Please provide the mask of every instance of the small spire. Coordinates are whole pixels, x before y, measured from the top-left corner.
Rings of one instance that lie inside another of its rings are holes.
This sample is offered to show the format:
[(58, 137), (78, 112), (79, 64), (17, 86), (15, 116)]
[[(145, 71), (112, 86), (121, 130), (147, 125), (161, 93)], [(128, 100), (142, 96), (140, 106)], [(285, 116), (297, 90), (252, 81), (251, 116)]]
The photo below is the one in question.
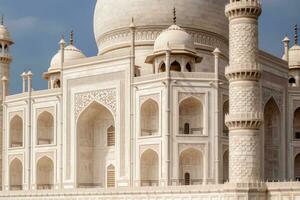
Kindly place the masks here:
[(295, 45), (298, 45), (298, 26), (296, 23), (295, 28)]
[(74, 33), (73, 29), (70, 33), (70, 45), (73, 45), (74, 41)]
[(173, 24), (176, 25), (176, 19), (177, 21), (176, 13), (176, 9), (174, 5), (173, 12)]
[(135, 26), (134, 17), (131, 18), (130, 28), (134, 28)]
[(4, 25), (4, 15), (2, 15), (1, 18), (1, 25)]

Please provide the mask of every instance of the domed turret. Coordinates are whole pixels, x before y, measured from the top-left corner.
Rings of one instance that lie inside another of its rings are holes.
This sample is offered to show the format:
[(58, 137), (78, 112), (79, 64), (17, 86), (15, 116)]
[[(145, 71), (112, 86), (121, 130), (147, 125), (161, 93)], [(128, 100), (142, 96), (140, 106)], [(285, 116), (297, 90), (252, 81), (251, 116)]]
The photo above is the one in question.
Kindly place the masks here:
[(182, 51), (191, 52), (195, 53), (196, 52), (193, 38), (184, 30), (178, 26), (174, 24), (167, 29), (162, 32), (155, 41), (154, 46), (154, 53), (160, 53), (158, 52), (164, 51), (168, 48), (169, 48), (175, 51)]
[[(63, 38), (60, 42), (61, 47), (58, 51), (52, 58), (50, 63), (50, 67), (48, 68), (48, 72), (44, 73), (44, 78), (49, 81), (48, 82), (48, 87), (49, 89), (58, 88), (60, 87), (61, 69), (62, 62), (62, 58), (63, 56), (63, 61), (64, 63), (70, 61), (84, 58), (86, 57), (82, 52), (82, 51), (75, 47), (73, 43), (73, 30), (70, 35), (70, 43), (69, 45), (65, 47), (65, 42)], [(62, 52), (63, 50), (63, 54), (62, 56)]]
[[(71, 32), (70, 40), (70, 44), (69, 45), (65, 47), (64, 52), (64, 62), (67, 62), (73, 60), (84, 58), (86, 57), (82, 52), (82, 51), (75, 47), (74, 44), (73, 36), (73, 32)], [(61, 50), (59, 50), (53, 57), (51, 60), (49, 70), (48, 68), (49, 73), (51, 71), (55, 71), (60, 70), (61, 66)]]

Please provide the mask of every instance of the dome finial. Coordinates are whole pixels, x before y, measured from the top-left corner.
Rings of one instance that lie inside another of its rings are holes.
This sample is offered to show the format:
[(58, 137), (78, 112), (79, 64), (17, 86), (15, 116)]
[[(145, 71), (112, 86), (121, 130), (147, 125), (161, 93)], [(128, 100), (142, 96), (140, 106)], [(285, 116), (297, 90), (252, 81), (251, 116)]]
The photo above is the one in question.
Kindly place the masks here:
[(298, 26), (296, 23), (295, 27), (294, 31), (295, 29), (295, 45), (298, 45)]
[(73, 29), (70, 33), (70, 45), (73, 45), (74, 41), (74, 33)]
[(176, 25), (176, 19), (177, 21), (176, 13), (176, 9), (174, 4), (173, 13), (173, 24)]

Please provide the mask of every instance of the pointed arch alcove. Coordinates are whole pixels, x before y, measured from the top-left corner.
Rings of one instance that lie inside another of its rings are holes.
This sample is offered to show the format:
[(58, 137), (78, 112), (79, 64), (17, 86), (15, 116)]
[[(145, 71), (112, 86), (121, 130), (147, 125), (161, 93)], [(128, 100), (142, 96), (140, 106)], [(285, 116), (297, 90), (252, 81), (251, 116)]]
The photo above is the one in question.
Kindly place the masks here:
[(154, 100), (150, 98), (142, 104), (141, 109), (140, 123), (141, 129), (141, 136), (145, 136), (158, 135), (159, 125), (159, 107), (158, 103)]
[(157, 153), (153, 150), (152, 149), (148, 149), (141, 155), (140, 162), (140, 170), (141, 186), (158, 186), (159, 180), (159, 157)]
[[(203, 171), (204, 173), (203, 166), (203, 157), (202, 152), (194, 148), (189, 148), (181, 152), (179, 159), (179, 170), (180, 184), (183, 185), (194, 185), (201, 184), (203, 179)], [(189, 180), (186, 179), (189, 178)]]
[(11, 119), (9, 128), (10, 136), (10, 147), (13, 148), (18, 147), (22, 147), (23, 145), (23, 119), (18, 115), (16, 115)]
[(23, 186), (23, 165), (21, 161), (17, 158), (13, 159), (15, 160), (12, 160), (9, 166), (9, 180), (10, 190), (22, 190)]
[(270, 98), (268, 102), (266, 104), (264, 110), (264, 132), (263, 139), (264, 143), (263, 147), (264, 153), (264, 179), (270, 181), (278, 181), (280, 178), (280, 156), (281, 142), (280, 144), (281, 138), (281, 121), (280, 110), (274, 99), (275, 98)]
[(86, 188), (101, 187), (105, 187), (106, 177), (106, 165), (105, 165), (108, 153), (108, 149), (107, 132), (113, 129), (110, 127), (115, 127), (115, 122), (114, 117), (111, 111), (104, 105), (94, 101), (81, 113), (77, 121), (77, 183), (77, 187)]
[(40, 145), (53, 144), (54, 142), (54, 118), (52, 114), (46, 111), (44, 111), (38, 116), (37, 121), (37, 144)]
[(188, 134), (201, 135), (203, 134), (203, 106), (201, 102), (201, 101), (194, 97), (189, 97), (180, 102), (179, 107), (179, 134), (183, 134), (188, 135)]
[(36, 167), (36, 181), (37, 189), (40, 190), (48, 190), (53, 189), (54, 183), (54, 167), (53, 160), (49, 158), (46, 155), (38, 160)]

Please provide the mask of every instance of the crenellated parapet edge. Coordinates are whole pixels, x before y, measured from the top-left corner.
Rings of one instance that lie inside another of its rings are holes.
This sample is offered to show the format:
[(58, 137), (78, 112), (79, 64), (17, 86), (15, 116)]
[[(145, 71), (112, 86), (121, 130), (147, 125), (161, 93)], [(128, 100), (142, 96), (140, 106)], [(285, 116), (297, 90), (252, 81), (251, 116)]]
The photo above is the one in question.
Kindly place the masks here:
[(225, 69), (225, 74), (226, 78), (230, 81), (238, 81), (243, 80), (258, 81), (261, 77), (262, 66), (258, 63), (251, 64), (253, 63), (250, 64), (247, 64), (239, 65), (239, 67), (235, 67), (227, 66)]
[(225, 115), (225, 123), (229, 130), (244, 129), (254, 129), (259, 130), (262, 124), (263, 120), (263, 113), (261, 112), (248, 112), (246, 113), (232, 113), (229, 115)]
[(230, 3), (226, 5), (225, 9), (225, 13), (226, 15), (230, 20), (236, 18), (245, 17), (249, 18), (253, 18), (257, 19), (261, 14), (262, 10), (261, 4), (259, 0), (230, 0)]

